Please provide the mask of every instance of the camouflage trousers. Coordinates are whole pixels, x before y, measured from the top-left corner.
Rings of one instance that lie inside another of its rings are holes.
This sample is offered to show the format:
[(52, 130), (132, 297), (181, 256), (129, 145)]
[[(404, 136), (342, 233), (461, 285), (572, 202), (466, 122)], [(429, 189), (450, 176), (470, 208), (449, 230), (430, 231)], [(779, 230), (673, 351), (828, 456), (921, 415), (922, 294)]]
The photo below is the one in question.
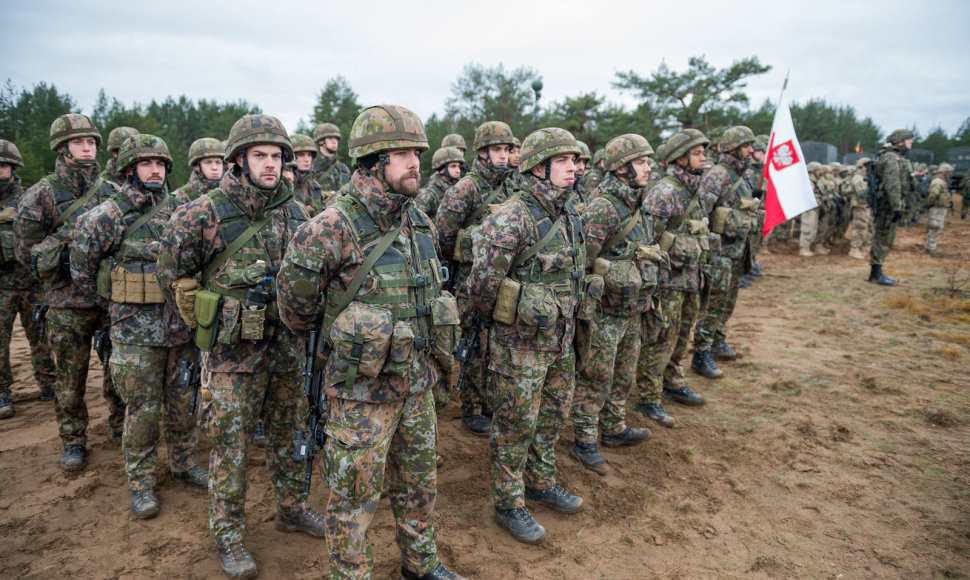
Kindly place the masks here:
[[(459, 395), (461, 401), (462, 415), (471, 415), (482, 414), (483, 410), (492, 406), (490, 390), (492, 379), (488, 370), (489, 349), (488, 330), (483, 330), (480, 335), (480, 349), (476, 358), (468, 363), (466, 372)], [(457, 297), (461, 315), (463, 336), (470, 331), (471, 322), (469, 316), (472, 307), (466, 293), (462, 291)], [(463, 282), (466, 278), (460, 278), (459, 283)]]
[(405, 400), (375, 403), (329, 398), (329, 417), (326, 428), (328, 436), (321, 470), (330, 490), (326, 513), (331, 579), (370, 578), (374, 567), (373, 549), (368, 539), (368, 530), (386, 486), (396, 524), (397, 540), (405, 567), (420, 575), (432, 571), (439, 564), (431, 516), (437, 496), (436, 463), (436, 417), (432, 392), (409, 394)]
[(625, 431), (625, 407), (626, 401), (635, 383), (636, 358), (640, 350), (641, 340), (640, 316), (620, 317), (600, 313), (596, 320), (598, 330), (592, 341), (592, 353), (587, 367), (578, 375), (572, 409), (573, 426), (576, 442), (597, 443), (600, 429), (604, 435), (614, 435)]
[(179, 365), (182, 360), (195, 360), (197, 350), (193, 342), (178, 346), (168, 347), (139, 346), (113, 343), (110, 367), (115, 387), (126, 404), (122, 450), (126, 472), (131, 490), (154, 489), (157, 481), (158, 443), (160, 436), (160, 417), (164, 422), (164, 434), (169, 453), (169, 467), (172, 472), (184, 472), (198, 465), (194, 453), (198, 438), (195, 418), (191, 412), (193, 387), (179, 385)]
[(871, 208), (862, 206), (857, 206), (852, 208), (852, 235), (850, 243), (850, 248), (859, 249), (865, 245), (870, 241), (869, 230), (869, 223), (871, 215)]
[(539, 489), (548, 489), (555, 485), (555, 447), (568, 418), (575, 387), (575, 356), (572, 347), (560, 352), (538, 352), (513, 348), (497, 342), (493, 334), (490, 338), (490, 369), (494, 378), (494, 413), (490, 440), (491, 456), (492, 498), (496, 509), (512, 509), (524, 506), (524, 486)]
[(810, 248), (813, 243), (816, 243), (819, 225), (818, 218), (818, 208), (807, 211), (801, 214), (799, 221), (800, 222), (799, 245), (802, 248)]
[(765, 210), (758, 210), (758, 218), (755, 226), (749, 234), (748, 237), (748, 242), (753, 261), (764, 242), (763, 232), (765, 223), (766, 215)]
[(718, 277), (712, 285), (706, 308), (699, 308), (698, 318), (694, 334), (694, 351), (710, 350), (714, 346), (725, 342), (726, 338), (725, 327), (735, 308), (738, 297), (741, 277), (745, 274), (743, 266), (744, 259), (721, 258), (725, 262), (721, 269), (724, 274)]
[(14, 289), (0, 289), (0, 396), (10, 396), (13, 377), (10, 362), (10, 345), (14, 322), (18, 314), (30, 346), (32, 367), (35, 380), (39, 387), (55, 384), (55, 367), (48, 342), (40, 337), (41, 323), (32, 323), (30, 316), (34, 304), (44, 302), (43, 286), (39, 284), (32, 288), (20, 290)]
[[(87, 407), (84, 401), (93, 336), (96, 330), (107, 327), (109, 322), (106, 311), (97, 308), (87, 309), (61, 309), (52, 306), (47, 313), (46, 330), (56, 367), (55, 394), (55, 411), (60, 437), (65, 445), (72, 444), (87, 445), (86, 431), (88, 423)], [(105, 372), (102, 390), (109, 411), (108, 423), (113, 433), (121, 433), (123, 429), (125, 406), (113, 387), (110, 372)]]
[(929, 209), (929, 214), (927, 226), (927, 239), (926, 250), (936, 250), (939, 239), (942, 233), (948, 208), (944, 207), (933, 207)]
[(301, 371), (238, 373), (208, 372), (203, 361), (203, 387), (213, 395), (209, 401), (202, 398), (201, 430), (212, 442), (209, 466), (210, 528), (218, 545), (227, 545), (242, 540), (245, 527), (245, 505), (247, 482), (248, 443), (253, 434), (258, 420), (262, 418), (266, 439), (266, 459), (278, 509), (296, 512), (306, 504), (306, 496), (303, 492), (303, 480), (306, 464), (293, 459), (293, 439), (295, 431), (305, 429), (307, 417), (307, 404), (302, 392)]
[(677, 389), (686, 385), (683, 368), (681, 362), (685, 353), (691, 329), (699, 309), (699, 294), (663, 288), (659, 291), (660, 309), (653, 310), (642, 317), (642, 344), (637, 366), (637, 392), (639, 401), (648, 404), (660, 404), (662, 388)]
[(870, 250), (870, 265), (883, 265), (894, 243), (898, 223), (892, 222), (893, 212), (887, 205), (877, 211), (874, 220), (874, 233)]

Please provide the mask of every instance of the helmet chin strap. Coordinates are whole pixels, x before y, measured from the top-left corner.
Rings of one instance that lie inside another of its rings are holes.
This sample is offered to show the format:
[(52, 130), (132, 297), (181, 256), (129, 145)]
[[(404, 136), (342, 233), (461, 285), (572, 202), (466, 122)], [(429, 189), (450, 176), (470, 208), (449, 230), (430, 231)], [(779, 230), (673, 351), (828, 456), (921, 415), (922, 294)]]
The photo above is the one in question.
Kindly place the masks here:
[[(248, 163), (248, 159), (247, 155), (243, 154), (243, 162), (241, 170), (243, 174), (252, 186), (262, 192), (271, 192), (275, 190), (276, 186), (272, 188), (266, 188), (262, 186), (252, 179), (250, 172), (250, 168)], [(277, 186), (282, 179), (282, 178), (277, 182)]]
[(89, 159), (80, 159), (75, 157), (70, 151), (69, 147), (65, 145), (62, 150), (62, 154), (66, 159), (70, 159), (76, 164), (81, 167), (86, 167), (91, 166), (97, 163), (96, 157)]

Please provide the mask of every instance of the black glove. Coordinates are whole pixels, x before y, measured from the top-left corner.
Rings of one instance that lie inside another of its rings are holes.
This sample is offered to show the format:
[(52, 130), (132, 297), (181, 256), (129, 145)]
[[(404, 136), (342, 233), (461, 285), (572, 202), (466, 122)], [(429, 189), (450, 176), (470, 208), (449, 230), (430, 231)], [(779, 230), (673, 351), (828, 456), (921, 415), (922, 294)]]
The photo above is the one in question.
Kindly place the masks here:
[(765, 193), (765, 190), (759, 189), (755, 189), (757, 190), (753, 190), (752, 194), (753, 198), (758, 199), (762, 199)]
[(892, 223), (896, 223), (900, 221), (902, 217), (903, 213), (901, 210), (897, 210), (893, 212), (893, 216), (891, 221)]
[(818, 219), (820, 220), (824, 217), (826, 213), (823, 205), (818, 206)]

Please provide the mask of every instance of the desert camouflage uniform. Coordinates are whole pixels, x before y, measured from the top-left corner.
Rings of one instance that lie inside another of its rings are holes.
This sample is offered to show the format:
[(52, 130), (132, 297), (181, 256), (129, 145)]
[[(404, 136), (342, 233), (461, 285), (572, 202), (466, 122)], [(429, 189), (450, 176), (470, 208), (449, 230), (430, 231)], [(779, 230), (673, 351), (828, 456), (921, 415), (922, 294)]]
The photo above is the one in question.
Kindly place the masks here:
[(179, 188), (171, 192), (171, 196), (177, 205), (182, 205), (218, 187), (220, 179), (207, 179), (199, 168), (193, 168), (188, 182)]
[[(437, 235), (429, 219), (406, 196), (388, 191), (384, 182), (358, 168), (341, 197), (319, 215), (296, 231), (287, 249), (279, 280), (281, 318), (301, 337), (322, 326), (322, 337), (334, 348), (323, 371), (329, 415), (326, 427), (328, 437), (320, 470), (330, 490), (327, 518), (331, 578), (371, 578), (375, 560), (367, 533), (383, 492), (388, 494), (396, 522), (397, 540), (407, 569), (427, 572), (439, 565), (431, 516), (437, 495), (435, 449), (436, 415), (432, 391), (441, 371), (435, 362), (439, 349), (450, 352), (457, 337), (457, 309), (452, 301), (450, 326), (433, 328), (432, 319), (442, 292), (435, 243)], [(393, 337), (411, 334), (403, 344), (391, 337), (390, 353), (371, 353), (372, 372), (364, 374), (367, 354), (361, 355), (360, 372), (340, 346), (340, 334), (358, 332), (381, 332), (372, 316), (351, 317), (354, 306), (382, 310), (393, 323)], [(384, 235), (403, 221), (401, 232), (365, 280), (350, 307), (338, 317), (336, 306), (366, 257)], [(437, 328), (445, 328), (450, 336), (438, 344)], [(415, 275), (424, 276), (428, 284), (417, 283)], [(415, 315), (430, 303), (432, 311)], [(383, 284), (395, 280), (406, 284)], [(429, 343), (429, 331), (436, 343)]]
[(201, 431), (212, 440), (209, 469), (210, 511), (209, 524), (217, 543), (223, 547), (241, 541), (245, 527), (248, 440), (252, 437), (257, 421), (262, 418), (267, 439), (266, 454), (275, 499), (281, 511), (293, 513), (303, 509), (307, 499), (301, 488), (304, 465), (293, 458), (293, 433), (306, 426), (306, 406), (300, 377), (305, 356), (303, 343), (280, 323), (272, 294), (266, 307), (265, 338), (253, 341), (240, 338), (241, 314), (247, 291), (264, 282), (280, 264), (284, 249), (295, 228), (308, 219), (307, 208), (292, 199), (292, 188), (284, 178), (275, 190), (267, 193), (250, 185), (238, 165), (224, 175), (219, 188), (176, 209), (162, 238), (156, 275), (169, 306), (175, 306), (172, 284), (180, 279), (199, 276), (209, 263), (255, 221), (268, 213), (272, 217), (246, 244), (202, 282), (206, 288), (223, 296), (218, 325), (218, 342), (202, 358), (203, 386), (212, 396), (202, 398)]
[(909, 175), (907, 171), (907, 160), (901, 155), (905, 153), (905, 146), (895, 147), (888, 145), (881, 148), (875, 169), (880, 182), (876, 200), (874, 224), (875, 229), (870, 252), (870, 265), (883, 265), (893, 245), (899, 220), (893, 222), (894, 212), (901, 212), (905, 209), (904, 202), (906, 193), (908, 193)]
[[(124, 296), (113, 295), (108, 308), (111, 321), (112, 352), (110, 366), (114, 383), (126, 406), (122, 449), (126, 472), (131, 490), (155, 489), (158, 458), (159, 420), (163, 418), (171, 472), (187, 472), (198, 464), (194, 456), (197, 439), (196, 423), (191, 413), (192, 386), (179, 384), (179, 364), (184, 360), (195, 360), (197, 352), (190, 340), (190, 331), (173, 307), (160, 302), (136, 303), (128, 300), (145, 300), (147, 296), (132, 297), (120, 302)], [(153, 275), (145, 284), (156, 283), (153, 276), (160, 238), (177, 203), (170, 195), (137, 188), (128, 180), (121, 192), (81, 216), (74, 231), (71, 258), (72, 276), (78, 286), (91, 293), (97, 292), (99, 266), (105, 260), (129, 271)], [(159, 203), (164, 204), (138, 231), (126, 231), (128, 227)], [(154, 299), (164, 300), (159, 292)]]
[(6, 216), (15, 210), (23, 193), (19, 176), (13, 175), (9, 182), (0, 184), (0, 243), (2, 250), (0, 261), (0, 398), (9, 397), (14, 379), (10, 364), (10, 345), (14, 322), (18, 314), (30, 345), (32, 367), (35, 380), (42, 390), (52, 389), (55, 381), (55, 368), (48, 343), (40, 337), (42, 323), (31, 322), (31, 311), (35, 303), (46, 303), (43, 287), (24, 265), (17, 261), (14, 255), (15, 248), (12, 216)]
[[(54, 279), (44, 281), (45, 297), (50, 308), (46, 320), (46, 332), (56, 366), (55, 395), (55, 411), (60, 435), (65, 445), (86, 445), (86, 431), (88, 423), (87, 407), (84, 401), (93, 334), (96, 330), (108, 326), (109, 319), (102, 299), (71, 282), (66, 263), (61, 269)], [(14, 224), (17, 260), (28, 266), (31, 261), (31, 248), (49, 236), (69, 242), (75, 221), (82, 214), (116, 193), (111, 185), (99, 179), (100, 167), (96, 163), (86, 167), (71, 166), (62, 154), (56, 160), (54, 173), (43, 178), (23, 195), (17, 209)], [(125, 407), (112, 385), (110, 373), (105, 373), (102, 391), (108, 406), (109, 414), (108, 422), (112, 432), (121, 435), (123, 426)], [(98, 191), (55, 231), (53, 226), (59, 215), (94, 186)]]
[(865, 176), (865, 168), (854, 172), (850, 179), (852, 216), (852, 237), (850, 241), (850, 248), (860, 249), (870, 242), (869, 225), (871, 214), (869, 188)]
[(421, 190), (415, 200), (413, 204), (431, 218), (435, 217), (440, 203), (446, 191), (457, 183), (457, 180), (439, 171), (434, 171), (430, 177), (427, 183)]
[(927, 201), (929, 208), (929, 214), (927, 226), (927, 239), (926, 250), (931, 251), (936, 251), (939, 238), (942, 233), (947, 212), (952, 205), (952, 199), (949, 190), (949, 186), (946, 180), (938, 173), (931, 183)]
[[(491, 435), (491, 454), (492, 498), (496, 509), (505, 510), (524, 507), (524, 486), (540, 490), (550, 489), (556, 484), (555, 445), (568, 418), (575, 386), (575, 358), (572, 344), (575, 328), (574, 314), (585, 271), (585, 253), (581, 221), (573, 206), (565, 202), (570, 191), (552, 186), (528, 173), (525, 177), (532, 187), (527, 191), (521, 190), (487, 218), (473, 240), (474, 261), (469, 276), (468, 290), (472, 305), (485, 320), (491, 321), (500, 283), (507, 276), (522, 283), (522, 293), (536, 296), (544, 310), (519, 305), (515, 326), (494, 321), (489, 332), (489, 370), (494, 378), (494, 412)], [(511, 268), (514, 259), (539, 241), (560, 217), (564, 220), (557, 235), (537, 255), (515, 269)], [(556, 321), (544, 329), (542, 312)], [(530, 321), (526, 312), (532, 312), (539, 319)]]
[(313, 179), (321, 188), (325, 192), (336, 192), (350, 180), (350, 172), (348, 167), (339, 160), (336, 154), (329, 156), (321, 153), (315, 156), (311, 170), (313, 175)]
[(966, 171), (963, 178), (960, 191), (961, 193), (961, 219), (966, 219), (968, 214), (968, 208), (970, 208), (970, 171)]

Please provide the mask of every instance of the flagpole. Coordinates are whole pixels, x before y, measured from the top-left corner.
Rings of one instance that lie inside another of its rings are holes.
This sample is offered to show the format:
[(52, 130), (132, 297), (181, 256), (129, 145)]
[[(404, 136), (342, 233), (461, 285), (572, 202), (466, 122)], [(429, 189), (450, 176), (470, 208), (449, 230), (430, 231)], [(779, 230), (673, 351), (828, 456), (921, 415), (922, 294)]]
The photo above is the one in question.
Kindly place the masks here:
[(775, 109), (780, 108), (784, 92), (786, 90), (789, 78), (790, 68), (786, 70), (786, 75), (783, 84), (782, 88), (779, 95), (778, 104)]

